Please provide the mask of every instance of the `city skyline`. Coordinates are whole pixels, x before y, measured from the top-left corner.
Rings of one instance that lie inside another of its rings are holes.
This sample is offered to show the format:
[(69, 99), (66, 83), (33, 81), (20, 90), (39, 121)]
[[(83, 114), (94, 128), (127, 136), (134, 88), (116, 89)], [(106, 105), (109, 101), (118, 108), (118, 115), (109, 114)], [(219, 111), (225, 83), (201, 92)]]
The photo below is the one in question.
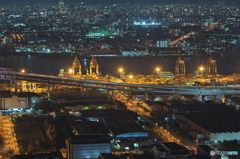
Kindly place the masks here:
[[(85, 159), (89, 158), (96, 159), (157, 159), (161, 158), (170, 159), (196, 159), (200, 158), (209, 159), (214, 155), (224, 154), (233, 155), (239, 159), (240, 155), (240, 126), (238, 122), (240, 118), (240, 13), (240, 6), (229, 1), (217, 0), (212, 1), (200, 0), (165, 1), (161, 0), (140, 1), (134, 0), (113, 1), (107, 0), (100, 1), (92, 0), (40, 0), (36, 1), (28, 0), (11, 0), (2, 2), (0, 14), (0, 158), (11, 159), (33, 158), (46, 159)], [(229, 144), (233, 145), (230, 149)]]

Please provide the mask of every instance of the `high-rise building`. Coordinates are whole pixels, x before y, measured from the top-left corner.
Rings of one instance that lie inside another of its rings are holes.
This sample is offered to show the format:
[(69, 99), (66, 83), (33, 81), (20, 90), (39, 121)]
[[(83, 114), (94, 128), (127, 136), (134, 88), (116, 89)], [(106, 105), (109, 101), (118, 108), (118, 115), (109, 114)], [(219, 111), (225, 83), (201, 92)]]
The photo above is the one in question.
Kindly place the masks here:
[(218, 6), (219, 4), (219, 8), (223, 8), (225, 4), (224, 1), (225, 0), (220, 0)]
[(80, 6), (83, 7), (84, 5), (83, 1), (82, 3), (81, 1)]
[(60, 14), (64, 14), (65, 13), (64, 4), (64, 0), (60, 0), (59, 3), (59, 10)]

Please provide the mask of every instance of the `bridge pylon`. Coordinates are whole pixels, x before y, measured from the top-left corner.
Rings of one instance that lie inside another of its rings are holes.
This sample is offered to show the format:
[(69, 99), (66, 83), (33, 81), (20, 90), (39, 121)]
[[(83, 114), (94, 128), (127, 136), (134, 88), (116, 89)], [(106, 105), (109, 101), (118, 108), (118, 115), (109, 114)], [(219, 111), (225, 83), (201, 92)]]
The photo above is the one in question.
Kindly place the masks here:
[(80, 75), (82, 75), (81, 69), (81, 65), (79, 61), (77, 56), (75, 56), (72, 66), (73, 76)]
[(175, 74), (178, 75), (185, 75), (185, 61), (182, 60), (180, 56), (180, 46), (178, 46), (178, 58), (176, 62), (175, 69)]
[[(92, 57), (92, 58), (90, 62), (90, 67), (89, 72), (90, 74), (94, 73), (99, 74), (99, 66), (97, 62), (95, 57)], [(95, 68), (95, 72), (93, 72), (93, 68)]]
[(209, 47), (209, 58), (207, 62), (207, 74), (210, 75), (217, 75), (217, 65), (216, 60), (213, 60), (211, 53), (211, 44)]

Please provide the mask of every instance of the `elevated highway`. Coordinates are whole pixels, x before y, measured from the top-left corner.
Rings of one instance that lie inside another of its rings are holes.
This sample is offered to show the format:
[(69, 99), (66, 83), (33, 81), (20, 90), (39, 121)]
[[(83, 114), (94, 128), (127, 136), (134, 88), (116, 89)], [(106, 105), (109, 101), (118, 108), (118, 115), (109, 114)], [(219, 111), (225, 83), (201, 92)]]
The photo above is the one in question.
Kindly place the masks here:
[(104, 89), (111, 90), (116, 90), (136, 92), (155, 93), (169, 94), (188, 95), (229, 95), (240, 94), (240, 87), (232, 86), (171, 86), (153, 85), (135, 84), (123, 83), (109, 82), (105, 81), (91, 80), (76, 78), (63, 77), (47, 75), (39, 74), (28, 73), (14, 72), (12, 71), (8, 68), (0, 68), (0, 79), (3, 80), (11, 80), (16, 81), (20, 80), (41, 83), (47, 83), (52, 84), (65, 85), (85, 87)]

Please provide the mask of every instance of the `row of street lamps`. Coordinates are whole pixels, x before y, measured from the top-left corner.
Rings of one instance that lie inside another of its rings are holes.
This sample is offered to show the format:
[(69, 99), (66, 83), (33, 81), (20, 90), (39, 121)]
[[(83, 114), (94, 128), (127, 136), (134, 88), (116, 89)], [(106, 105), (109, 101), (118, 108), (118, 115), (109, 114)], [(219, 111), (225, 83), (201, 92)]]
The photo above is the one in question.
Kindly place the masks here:
[[(119, 68), (120, 76), (120, 78), (123, 78), (124, 74), (124, 69), (123, 68)], [(157, 74), (162, 70), (158, 67), (155, 68), (157, 69), (155, 69), (157, 73)], [(129, 76), (129, 78), (133, 78), (133, 76)]]
[[(124, 69), (123, 68), (119, 68), (120, 76), (120, 78), (123, 78), (124, 74)], [(203, 73), (204, 67), (200, 66), (202, 67), (199, 67), (200, 74), (202, 75)], [(158, 73), (156, 74), (160, 73), (161, 70), (160, 67), (156, 67), (155, 71)], [(25, 69), (21, 69), (21, 73), (25, 73), (26, 72)], [(69, 69), (69, 73), (72, 74), (73, 72), (73, 70), (71, 69)]]
[[(123, 68), (119, 68), (120, 76), (120, 78), (122, 78), (124, 74), (124, 69)], [(202, 67), (199, 67), (200, 75), (202, 75), (204, 70), (204, 67), (200, 66)], [(156, 67), (155, 72), (156, 70), (157, 74), (159, 74), (161, 70), (160, 67)], [(130, 76), (130, 78), (131, 78), (131, 77)]]

